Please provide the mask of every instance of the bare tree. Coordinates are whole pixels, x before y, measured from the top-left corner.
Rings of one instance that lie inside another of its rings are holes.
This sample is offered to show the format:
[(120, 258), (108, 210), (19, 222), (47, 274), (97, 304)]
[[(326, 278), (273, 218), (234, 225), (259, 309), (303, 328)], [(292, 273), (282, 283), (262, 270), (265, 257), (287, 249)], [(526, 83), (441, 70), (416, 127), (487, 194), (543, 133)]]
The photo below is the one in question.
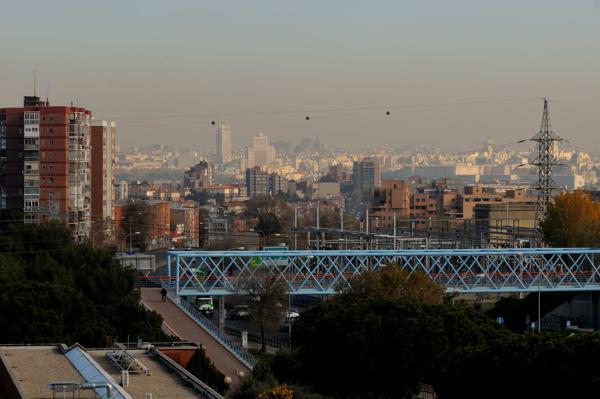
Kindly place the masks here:
[(284, 308), (283, 303), (287, 296), (287, 288), (283, 281), (279, 280), (277, 275), (259, 271), (254, 277), (245, 283), (244, 291), (247, 295), (249, 304), (250, 319), (253, 325), (259, 330), (261, 339), (261, 353), (266, 351), (265, 338), (265, 332), (270, 331), (276, 328), (282, 320)]

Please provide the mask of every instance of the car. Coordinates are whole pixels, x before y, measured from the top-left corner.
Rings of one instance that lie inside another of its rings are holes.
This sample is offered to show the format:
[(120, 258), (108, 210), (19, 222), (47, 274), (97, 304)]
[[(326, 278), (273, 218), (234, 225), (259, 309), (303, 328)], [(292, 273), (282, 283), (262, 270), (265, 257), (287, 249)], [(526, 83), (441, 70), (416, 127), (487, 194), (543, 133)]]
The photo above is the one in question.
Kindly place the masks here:
[(199, 297), (201, 298), (196, 298), (196, 308), (205, 316), (211, 318), (214, 312), (214, 306), (213, 301), (211, 297)]
[(294, 309), (290, 309), (290, 310), (285, 312), (285, 316), (286, 322), (290, 320), (292, 321), (292, 322), (296, 320), (300, 315), (298, 311)]
[(285, 332), (289, 331), (290, 327), (290, 325), (293, 325), (300, 316), (299, 312), (297, 310), (291, 309), (289, 311), (284, 312), (284, 317), (283, 324), (281, 324), (279, 328), (279, 332)]
[(242, 319), (250, 317), (250, 313), (248, 305), (235, 305), (229, 314), (230, 319)]

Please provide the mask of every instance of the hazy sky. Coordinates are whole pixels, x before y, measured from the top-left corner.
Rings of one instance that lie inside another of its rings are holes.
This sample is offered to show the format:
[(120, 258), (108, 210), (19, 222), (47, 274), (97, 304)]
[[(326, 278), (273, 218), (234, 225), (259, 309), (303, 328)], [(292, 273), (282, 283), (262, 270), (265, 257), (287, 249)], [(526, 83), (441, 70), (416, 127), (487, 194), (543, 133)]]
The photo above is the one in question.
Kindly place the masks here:
[[(32, 93), (32, 69), (38, 69), (38, 93), (56, 104), (66, 104), (74, 98), (98, 117), (117, 120), (120, 145), (162, 143), (206, 150), (214, 146), (215, 129), (209, 121), (227, 120), (231, 125), (234, 147), (248, 145), (251, 136), (261, 131), (274, 140), (296, 140), (301, 136), (320, 137), (321, 142), (347, 148), (376, 147), (394, 148), (417, 143), (449, 149), (478, 148), (488, 134), (499, 143), (508, 143), (533, 135), (539, 127), (542, 105), (536, 98), (550, 97), (554, 130), (578, 145), (600, 148), (600, 0), (493, 1), (307, 1), (128, 1), (28, 1), (0, 0), (0, 106), (20, 106), (23, 95)], [(458, 105), (413, 107), (419, 105), (505, 100), (526, 100)], [(314, 110), (306, 122), (304, 113), (278, 113), (279, 111)], [(343, 109), (333, 112), (317, 111), (326, 109)]]

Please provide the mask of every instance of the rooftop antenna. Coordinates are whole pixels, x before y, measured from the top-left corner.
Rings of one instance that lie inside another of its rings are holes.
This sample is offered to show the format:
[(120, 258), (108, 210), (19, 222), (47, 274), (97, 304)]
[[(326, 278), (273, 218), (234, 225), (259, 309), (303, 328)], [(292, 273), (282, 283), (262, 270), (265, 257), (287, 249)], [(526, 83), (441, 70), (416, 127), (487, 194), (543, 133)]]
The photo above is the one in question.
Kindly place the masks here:
[(37, 76), (38, 70), (33, 69), (33, 84), (34, 88), (33, 93), (35, 98), (37, 95)]

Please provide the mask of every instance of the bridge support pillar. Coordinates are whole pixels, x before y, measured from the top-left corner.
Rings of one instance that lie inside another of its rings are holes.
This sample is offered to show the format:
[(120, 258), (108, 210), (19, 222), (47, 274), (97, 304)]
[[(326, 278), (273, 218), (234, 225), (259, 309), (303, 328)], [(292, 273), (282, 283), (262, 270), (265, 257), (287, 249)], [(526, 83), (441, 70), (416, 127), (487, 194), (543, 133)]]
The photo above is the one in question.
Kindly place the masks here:
[(225, 327), (225, 297), (223, 296), (219, 296), (218, 299), (218, 312), (219, 318), (218, 323), (219, 331), (223, 333), (224, 333)]

